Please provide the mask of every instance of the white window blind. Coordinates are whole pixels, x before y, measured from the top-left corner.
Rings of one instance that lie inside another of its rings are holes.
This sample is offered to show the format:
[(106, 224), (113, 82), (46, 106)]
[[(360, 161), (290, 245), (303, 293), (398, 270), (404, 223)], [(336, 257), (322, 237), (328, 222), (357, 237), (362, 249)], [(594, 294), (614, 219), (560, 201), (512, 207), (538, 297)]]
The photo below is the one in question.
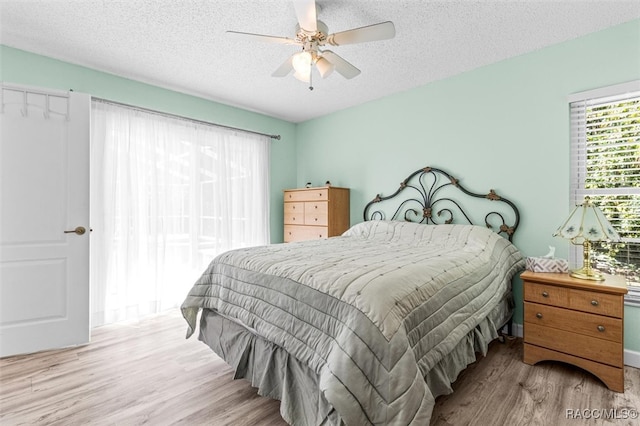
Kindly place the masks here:
[[(571, 197), (574, 204), (581, 204), (587, 195), (600, 207), (622, 238), (622, 243), (603, 243), (594, 248), (594, 267), (604, 272), (625, 276), (630, 286), (628, 301), (640, 303), (640, 81), (571, 96), (570, 102), (571, 124)], [(574, 250), (571, 254), (572, 263), (577, 264), (581, 250)]]

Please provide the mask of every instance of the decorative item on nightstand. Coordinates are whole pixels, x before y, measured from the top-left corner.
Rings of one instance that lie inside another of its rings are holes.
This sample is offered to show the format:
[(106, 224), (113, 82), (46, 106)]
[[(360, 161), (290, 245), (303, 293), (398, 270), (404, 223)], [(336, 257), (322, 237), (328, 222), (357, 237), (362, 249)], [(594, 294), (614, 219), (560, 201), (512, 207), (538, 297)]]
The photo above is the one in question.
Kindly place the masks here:
[(568, 218), (557, 230), (553, 235), (568, 239), (571, 243), (583, 246), (583, 267), (577, 270), (571, 271), (571, 276), (576, 278), (600, 281), (604, 280), (604, 276), (591, 267), (590, 251), (592, 242), (610, 241), (615, 242), (620, 241), (620, 237), (606, 218), (601, 210), (591, 202), (590, 197), (585, 197), (584, 203), (576, 206)]
[(554, 257), (555, 251), (555, 247), (549, 245), (549, 253), (541, 257), (527, 257), (525, 260), (525, 269), (534, 272), (545, 272), (564, 273), (568, 273), (568, 262), (564, 259), (559, 259)]

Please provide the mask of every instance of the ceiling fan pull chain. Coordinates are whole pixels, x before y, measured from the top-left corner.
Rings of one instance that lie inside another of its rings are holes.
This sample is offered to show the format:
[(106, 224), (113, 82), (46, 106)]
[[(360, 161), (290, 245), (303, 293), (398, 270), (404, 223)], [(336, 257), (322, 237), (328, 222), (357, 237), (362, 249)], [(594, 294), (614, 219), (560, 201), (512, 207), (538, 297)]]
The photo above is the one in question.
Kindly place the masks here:
[(313, 90), (312, 77), (312, 73), (313, 63), (309, 68), (309, 90), (311, 91)]

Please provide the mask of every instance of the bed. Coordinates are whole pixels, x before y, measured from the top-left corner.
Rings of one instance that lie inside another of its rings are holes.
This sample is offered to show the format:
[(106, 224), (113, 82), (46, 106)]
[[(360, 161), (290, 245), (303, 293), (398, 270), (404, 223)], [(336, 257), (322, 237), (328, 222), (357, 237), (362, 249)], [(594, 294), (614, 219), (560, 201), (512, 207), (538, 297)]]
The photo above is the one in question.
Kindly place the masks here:
[(192, 288), (181, 308), (188, 325), (187, 338), (195, 332), (199, 321), (199, 338), (235, 369), (235, 378), (247, 378), (261, 395), (281, 400), (280, 411), (284, 420), (293, 425), (429, 425), (436, 396), (452, 392), (451, 384), (466, 366), (475, 361), (476, 353), (486, 354), (488, 343), (499, 336), (498, 330), (510, 321), (513, 310), (511, 279), (525, 267), (523, 257), (511, 241), (521, 218), (515, 205), (492, 190), (483, 195), (466, 190), (454, 177), (440, 169), (426, 166), (403, 180), (396, 192), (388, 196), (377, 195), (364, 209), (364, 219), (339, 237), (232, 250), (216, 257)]

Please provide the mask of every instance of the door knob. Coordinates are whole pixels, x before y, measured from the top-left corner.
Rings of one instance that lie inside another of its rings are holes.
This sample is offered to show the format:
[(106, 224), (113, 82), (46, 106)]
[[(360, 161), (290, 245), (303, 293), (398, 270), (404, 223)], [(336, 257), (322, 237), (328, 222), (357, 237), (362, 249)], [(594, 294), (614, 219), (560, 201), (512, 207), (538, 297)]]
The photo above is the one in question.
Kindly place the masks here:
[(85, 227), (79, 226), (72, 230), (67, 230), (63, 232), (66, 233), (74, 233), (78, 235), (83, 235), (86, 231)]

